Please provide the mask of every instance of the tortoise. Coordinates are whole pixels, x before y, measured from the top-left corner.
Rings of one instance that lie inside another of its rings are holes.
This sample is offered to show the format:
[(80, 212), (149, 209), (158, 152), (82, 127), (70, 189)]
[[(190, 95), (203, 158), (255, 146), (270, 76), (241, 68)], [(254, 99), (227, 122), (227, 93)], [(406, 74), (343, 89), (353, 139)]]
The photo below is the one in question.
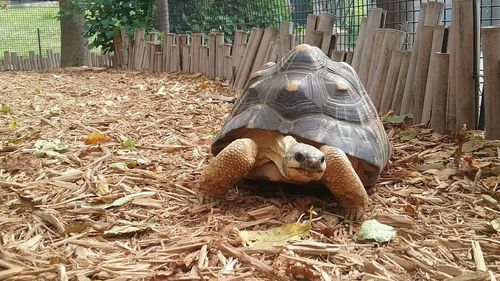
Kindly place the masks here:
[(331, 61), (319, 48), (304, 44), (297, 46), (278, 63), (268, 63), (252, 75), (211, 146), (211, 152), (215, 157), (203, 171), (197, 183), (198, 194), (201, 202), (224, 196), (228, 189), (244, 178), (301, 184), (319, 182), (326, 186), (337, 200), (344, 219), (357, 220), (361, 218), (368, 206), (368, 197), (365, 187), (375, 184), (391, 153), (391, 148), (385, 131), (375, 108), (355, 71), (347, 63)]

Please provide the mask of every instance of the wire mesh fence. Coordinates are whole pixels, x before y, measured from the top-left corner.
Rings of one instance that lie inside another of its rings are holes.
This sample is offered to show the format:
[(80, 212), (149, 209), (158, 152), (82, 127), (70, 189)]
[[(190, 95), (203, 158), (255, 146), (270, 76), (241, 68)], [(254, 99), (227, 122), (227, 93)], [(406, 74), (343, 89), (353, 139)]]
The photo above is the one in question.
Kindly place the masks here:
[(16, 52), (21, 55), (27, 55), (29, 51), (35, 51), (38, 53), (45, 54), (46, 50), (60, 50), (60, 27), (59, 22), (56, 17), (59, 10), (58, 1), (8, 1), (0, 6), (0, 51), (7, 51)]

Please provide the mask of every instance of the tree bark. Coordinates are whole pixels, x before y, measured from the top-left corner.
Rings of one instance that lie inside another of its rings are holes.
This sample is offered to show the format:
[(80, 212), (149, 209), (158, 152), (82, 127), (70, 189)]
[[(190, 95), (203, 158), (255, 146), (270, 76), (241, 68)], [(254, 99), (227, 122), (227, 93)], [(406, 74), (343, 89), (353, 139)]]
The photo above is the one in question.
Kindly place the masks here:
[(87, 64), (87, 55), (86, 40), (83, 35), (84, 14), (83, 11), (78, 13), (69, 12), (75, 8), (74, 0), (60, 0), (60, 7), (62, 14), (60, 19), (61, 33), (61, 67), (81, 66)]
[(155, 0), (154, 5), (155, 3), (155, 10), (156, 14), (155, 19), (155, 24), (157, 29), (162, 32), (167, 33), (169, 32), (169, 17), (168, 0)]

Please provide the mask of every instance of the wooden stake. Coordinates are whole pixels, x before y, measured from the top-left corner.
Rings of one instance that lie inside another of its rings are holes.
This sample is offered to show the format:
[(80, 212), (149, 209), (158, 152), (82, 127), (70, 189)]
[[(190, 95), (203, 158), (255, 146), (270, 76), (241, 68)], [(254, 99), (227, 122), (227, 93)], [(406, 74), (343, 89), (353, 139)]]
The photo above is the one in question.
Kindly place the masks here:
[(164, 38), (162, 45), (162, 53), (163, 69), (162, 71), (170, 72), (172, 70), (170, 69), (171, 63), (170, 64), (171, 57), (171, 48), (174, 43), (174, 40), (175, 34), (169, 33), (167, 33)]
[(485, 137), (488, 139), (500, 139), (500, 51), (499, 47), (500, 43), (500, 26), (491, 26), (482, 28), (483, 55), (484, 75), (484, 91), (485, 123)]
[(404, 51), (402, 55), (401, 64), (394, 93), (394, 96), (391, 108), (397, 114), (401, 114), (401, 108), (407, 76), (412, 52), (410, 51)]
[(380, 8), (369, 8), (368, 13), (365, 34), (366, 37), (363, 40), (363, 50), (361, 54), (361, 58), (359, 64), (358, 74), (362, 83), (366, 86), (368, 81), (368, 77), (372, 56), (375, 40), (376, 31), (384, 26), (384, 10)]
[(223, 73), (224, 73), (223, 78), (228, 81), (231, 81), (232, 77), (232, 57), (228, 55), (227, 54), (224, 58)]
[(209, 58), (208, 60), (209, 62), (207, 66), (207, 74), (210, 79), (214, 79), (215, 77), (216, 55), (217, 49), (216, 34), (211, 32), (208, 36), (208, 46)]
[(330, 53), (330, 59), (337, 62), (341, 62), (345, 61), (346, 51), (340, 51), (332, 50)]
[(214, 64), (215, 70), (215, 77), (219, 78), (223, 78), (223, 70), (224, 56), (225, 55), (220, 52), (224, 49), (218, 47), (224, 44), (224, 33), (216, 33), (216, 38), (215, 36), (216, 44), (216, 53), (215, 66)]
[(218, 48), (217, 57), (218, 55), (217, 64), (217, 72), (221, 76), (217, 77), (222, 79), (226, 77), (224, 69), (225, 65), (225, 59), (228, 63), (230, 61), (229, 60), (224, 58), (230, 56), (232, 44), (221, 44), (217, 46), (219, 47)]
[(366, 36), (367, 22), (367, 17), (363, 17), (361, 21), (358, 35), (352, 59), (352, 61), (351, 65), (356, 72), (358, 72), (359, 68), (359, 66), (362, 55), (364, 43), (364, 40)]
[(9, 51), (4, 51), (4, 58), (3, 63), (4, 61), (4, 66), (5, 70), (11, 70), (12, 68), (12, 63), (10, 53)]
[(193, 33), (191, 39), (190, 60), (191, 65), (190, 66), (190, 72), (195, 73), (201, 72), (200, 71), (200, 48), (203, 42), (203, 34), (199, 33)]
[(400, 50), (402, 46), (404, 40), (405, 32), (393, 29), (384, 29), (384, 33), (383, 37), (382, 46), (380, 47), (379, 58), (373, 60), (376, 60), (376, 68), (373, 74), (369, 74), (373, 79), (369, 85), (371, 92), (369, 92), (373, 98), (375, 107), (379, 110), (384, 90), (388, 72), (393, 50)]
[(353, 55), (354, 55), (352, 51), (347, 51), (346, 53), (345, 62), (349, 64), (351, 64), (353, 59)]
[(266, 28), (264, 31), (260, 44), (256, 53), (254, 62), (250, 74), (255, 72), (257, 71), (266, 63), (265, 58), (267, 53), (271, 46), (271, 42), (275, 39), (277, 32), (275, 28)]
[[(335, 40), (333, 40), (332, 39), (333, 29), (333, 28), (335, 21), (335, 15), (326, 13), (321, 13), (319, 16), (318, 22), (316, 30), (323, 33), (322, 35), (321, 46), (320, 46), (322, 51), (327, 55), (329, 54), (331, 49), (334, 49), (335, 44)], [(331, 42), (333, 41), (333, 46), (332, 46)]]
[(421, 27), (426, 26), (435, 26), (439, 23), (444, 4), (440, 2), (432, 2), (422, 3), (422, 10), (420, 13), (415, 36), (414, 45), (409, 66), (403, 98), (401, 108), (401, 113), (412, 113), (414, 105), (415, 85), (414, 79), (415, 77), (415, 71), (418, 59), (418, 50), (416, 47), (418, 44), (420, 33)]
[[(434, 33), (436, 32), (439, 43), (439, 49), (441, 49), (444, 31), (444, 27), (430, 26), (422, 26), (420, 32), (418, 46), (417, 44), (418, 60), (415, 69), (414, 84), (414, 103), (412, 111), (413, 115), (413, 123), (422, 123), (422, 115), (424, 104), (426, 84), (427, 84), (427, 78), (429, 70), (429, 64), (433, 42)], [(430, 116), (430, 107), (429, 109), (429, 118)]]
[[(433, 64), (434, 57), (436, 53), (446, 49), (445, 34), (446, 28), (443, 26), (439, 26), (434, 28), (432, 40), (432, 44), (429, 57), (429, 64), (428, 69), (426, 72), (426, 77), (425, 81), (427, 82), (424, 89), (423, 92), (424, 96), (422, 110), (422, 115), (420, 123), (427, 124), (431, 121), (431, 112), (433, 95), (429, 88), (428, 81), (431, 74), (431, 67), (434, 67)], [(422, 92), (422, 90), (417, 87), (416, 89), (416, 93)]]
[(263, 33), (263, 29), (259, 28), (253, 28), (251, 32), (249, 40), (244, 54), (243, 59), (237, 72), (236, 80), (234, 85), (236, 89), (241, 90), (243, 89), (246, 83), (251, 71), (252, 66), (252, 62), (253, 62), (261, 41)]
[(280, 22), (279, 39), (280, 44), (276, 44), (276, 53), (277, 59), (281, 59), (282, 58), (284, 53), (290, 50), (291, 50), (291, 36), (289, 36), (293, 34), (293, 22), (286, 21)]
[(234, 69), (238, 69), (243, 56), (245, 51), (245, 47), (247, 38), (247, 33), (244, 31), (240, 30), (236, 30), (235, 32), (235, 36), (233, 46), (233, 52), (232, 54), (234, 59), (232, 59)]
[(430, 127), (435, 131), (442, 134), (446, 132), (446, 103), (448, 84), (449, 56), (449, 54), (439, 52), (432, 55), (429, 69), (429, 73), (426, 90), (426, 95), (432, 95), (432, 102), (431, 121)]
[(306, 23), (306, 27), (304, 39), (304, 43), (308, 44), (312, 46), (321, 47), (322, 33), (317, 31), (316, 32), (316, 28), (318, 20), (318, 16), (311, 14), (310, 13), (307, 17)]
[(200, 50), (199, 59), (200, 59), (199, 63), (200, 65), (199, 70), (202, 74), (207, 75), (208, 75), (207, 63), (208, 59), (208, 46), (204, 45), (202, 45), (201, 47), (200, 45)]
[(455, 0), (453, 3), (452, 15), (453, 27), (453, 49), (451, 55), (454, 57), (455, 63), (454, 69), (450, 69), (450, 79), (449, 83), (454, 84), (454, 88), (456, 100), (456, 124), (455, 129), (461, 128), (463, 124), (467, 124), (467, 129), (476, 129), (478, 102), (478, 97), (476, 87), (476, 82), (474, 77), (477, 67), (477, 62), (476, 58), (477, 52), (474, 41), (474, 26), (480, 24), (474, 22), (474, 14), (477, 8), (475, 4), (475, 0)]
[(382, 92), (378, 93), (381, 97), (379, 111), (382, 112), (388, 112), (391, 108), (393, 102), (399, 71), (400, 73), (401, 62), (403, 55), (403, 51), (399, 50), (393, 50), (391, 56), (389, 66), (387, 72), (387, 76), (385, 84)]
[(169, 71), (171, 72), (175, 72), (180, 71), (180, 62), (179, 51), (179, 47), (177, 44), (173, 44), (170, 49), (171, 52), (170, 57), (170, 64)]

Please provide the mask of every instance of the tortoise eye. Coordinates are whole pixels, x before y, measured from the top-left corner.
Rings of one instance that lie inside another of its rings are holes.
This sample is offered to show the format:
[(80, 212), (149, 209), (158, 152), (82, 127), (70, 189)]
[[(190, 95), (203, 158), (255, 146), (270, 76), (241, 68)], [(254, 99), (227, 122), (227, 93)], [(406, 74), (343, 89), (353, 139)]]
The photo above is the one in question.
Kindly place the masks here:
[(304, 154), (300, 152), (296, 152), (294, 156), (294, 159), (298, 162), (300, 163), (306, 160), (304, 159), (306, 158)]
[(325, 158), (323, 155), (320, 159), (320, 163), (324, 163), (325, 162)]

